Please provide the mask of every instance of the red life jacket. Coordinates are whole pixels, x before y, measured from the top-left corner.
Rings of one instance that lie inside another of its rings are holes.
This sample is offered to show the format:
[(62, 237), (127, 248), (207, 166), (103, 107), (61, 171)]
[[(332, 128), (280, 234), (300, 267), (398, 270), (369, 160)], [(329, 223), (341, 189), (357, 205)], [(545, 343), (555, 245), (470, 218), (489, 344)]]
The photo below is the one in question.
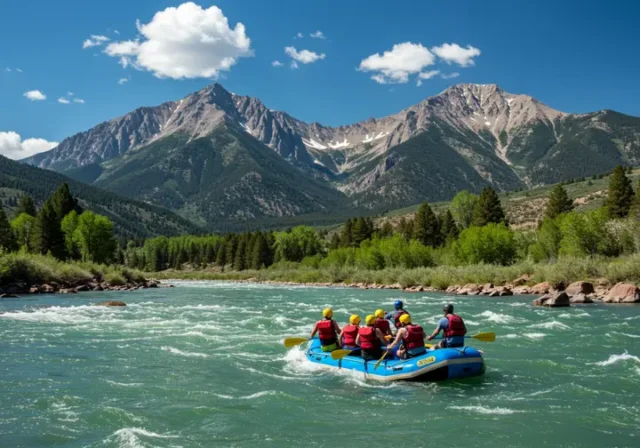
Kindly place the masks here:
[(343, 344), (346, 346), (356, 346), (356, 338), (359, 332), (360, 327), (353, 325), (348, 325), (343, 328)]
[(424, 347), (424, 341), (423, 330), (421, 326), (417, 325), (409, 325), (406, 327), (406, 332), (403, 338), (403, 343), (406, 349), (410, 350), (421, 347)]
[(405, 314), (409, 314), (404, 310), (402, 308), (401, 310), (397, 310), (394, 316), (394, 324), (397, 329), (401, 328), (400, 317)]
[(466, 327), (461, 317), (457, 315), (453, 314), (447, 314), (446, 317), (448, 320), (448, 325), (444, 332), (444, 337), (447, 338), (458, 336), (464, 336), (467, 331)]
[(317, 322), (317, 326), (319, 338), (322, 345), (329, 345), (334, 343), (337, 339), (337, 337), (333, 320), (328, 319)]
[(360, 339), (360, 345), (361, 349), (366, 350), (372, 350), (376, 349), (380, 347), (380, 342), (377, 336), (375, 327), (371, 327), (367, 326), (360, 329), (359, 333)]
[(384, 336), (391, 333), (390, 324), (388, 320), (384, 319), (376, 319), (375, 324), (375, 328), (376, 328), (380, 329)]

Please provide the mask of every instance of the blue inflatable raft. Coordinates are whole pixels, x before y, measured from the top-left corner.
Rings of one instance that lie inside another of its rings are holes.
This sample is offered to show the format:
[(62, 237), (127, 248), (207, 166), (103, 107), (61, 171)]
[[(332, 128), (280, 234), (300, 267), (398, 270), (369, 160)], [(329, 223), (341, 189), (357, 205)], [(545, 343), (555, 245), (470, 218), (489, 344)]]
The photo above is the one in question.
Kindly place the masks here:
[(384, 381), (396, 381), (400, 380), (417, 381), (437, 381), (466, 378), (482, 375), (485, 369), (482, 353), (473, 347), (452, 348), (429, 350), (423, 355), (406, 360), (386, 359), (374, 370), (377, 360), (365, 362), (360, 355), (360, 351), (356, 350), (351, 354), (339, 360), (331, 359), (331, 353), (321, 351), (319, 339), (313, 339), (310, 343), (306, 353), (307, 358), (310, 362), (331, 368), (352, 370), (364, 373), (367, 378)]

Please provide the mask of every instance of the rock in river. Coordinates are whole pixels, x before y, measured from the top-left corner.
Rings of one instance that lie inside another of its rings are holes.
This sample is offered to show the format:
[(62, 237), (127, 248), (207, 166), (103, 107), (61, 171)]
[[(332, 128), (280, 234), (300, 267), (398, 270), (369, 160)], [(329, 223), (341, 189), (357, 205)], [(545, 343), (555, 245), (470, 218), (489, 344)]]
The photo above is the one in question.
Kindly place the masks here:
[(116, 307), (127, 306), (126, 303), (120, 301), (112, 300), (111, 301), (107, 301), (96, 304), (98, 306), (103, 306)]
[(553, 295), (546, 295), (538, 298), (534, 300), (532, 304), (535, 306), (560, 307), (570, 307), (570, 300), (568, 294), (565, 292), (561, 292)]
[(579, 294), (585, 294), (583, 295), (591, 294), (595, 292), (593, 284), (588, 282), (579, 281), (573, 283), (568, 286), (566, 290), (567, 294), (571, 296), (575, 296)]
[(631, 303), (640, 302), (640, 289), (636, 286), (632, 284), (618, 283), (610, 290), (608, 294), (604, 297), (603, 302), (608, 303)]

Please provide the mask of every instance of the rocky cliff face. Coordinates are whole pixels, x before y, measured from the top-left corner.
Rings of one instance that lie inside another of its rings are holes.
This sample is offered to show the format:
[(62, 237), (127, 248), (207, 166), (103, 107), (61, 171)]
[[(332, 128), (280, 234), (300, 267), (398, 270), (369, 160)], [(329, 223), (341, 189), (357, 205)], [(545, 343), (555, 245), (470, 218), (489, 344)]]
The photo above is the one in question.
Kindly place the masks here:
[(216, 83), (175, 102), (168, 102), (156, 107), (138, 109), (131, 113), (64, 140), (57, 148), (26, 160), (27, 163), (64, 172), (92, 165), (92, 179), (105, 178), (103, 170), (119, 164), (117, 160), (130, 151), (143, 148), (174, 135), (180, 136), (176, 141), (188, 143), (207, 136), (223, 125), (237, 127), (276, 153), (294, 169), (326, 183), (350, 196), (354, 202), (369, 208), (382, 208), (407, 205), (424, 200), (446, 199), (462, 188), (477, 190), (489, 184), (500, 190), (550, 183), (603, 172), (618, 164), (640, 164), (640, 119), (608, 111), (582, 115), (567, 114), (553, 109), (526, 95), (511, 94), (494, 85), (459, 84), (402, 111), (380, 119), (370, 119), (348, 126), (330, 127), (298, 120), (284, 112), (269, 110), (259, 99), (232, 94)]

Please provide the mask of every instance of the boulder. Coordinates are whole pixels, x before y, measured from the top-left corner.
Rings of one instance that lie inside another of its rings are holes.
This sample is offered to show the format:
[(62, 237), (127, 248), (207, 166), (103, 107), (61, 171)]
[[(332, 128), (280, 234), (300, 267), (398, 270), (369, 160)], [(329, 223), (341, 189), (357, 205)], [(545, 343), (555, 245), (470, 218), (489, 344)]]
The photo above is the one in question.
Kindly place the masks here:
[(531, 288), (531, 292), (534, 294), (539, 295), (546, 294), (551, 290), (551, 286), (549, 282), (543, 282), (535, 285)]
[(63, 288), (59, 290), (60, 295), (61, 294), (75, 294), (76, 292), (76, 290), (72, 288)]
[(500, 295), (501, 297), (506, 296), (513, 296), (513, 293), (511, 289), (507, 287), (505, 287), (500, 290)]
[(40, 288), (40, 292), (43, 293), (53, 293), (55, 292), (55, 288), (53, 285), (47, 284), (43, 284)]
[(36, 294), (40, 292), (40, 290), (38, 286), (32, 286), (29, 290), (29, 294)]
[(570, 300), (568, 294), (565, 292), (560, 292), (552, 295), (550, 294), (545, 295), (534, 300), (532, 303), (533, 306), (562, 307), (566, 307), (570, 306)]
[(591, 294), (595, 292), (594, 287), (592, 283), (582, 281), (578, 281), (571, 284), (565, 290), (568, 295), (573, 296), (580, 294), (586, 295)]
[(513, 293), (516, 295), (530, 295), (532, 294), (531, 289), (530, 287), (524, 286), (518, 286), (520, 287), (516, 287), (513, 289)]
[(570, 303), (573, 304), (584, 304), (593, 303), (593, 302), (592, 298), (582, 293), (580, 293), (570, 298)]
[(468, 284), (464, 286), (460, 289), (462, 290), (458, 291), (458, 295), (479, 295), (483, 288), (476, 284)]
[(158, 286), (158, 282), (154, 280), (151, 280), (147, 282), (146, 285), (147, 288), (157, 288)]
[(497, 289), (495, 289), (489, 293), (489, 297), (499, 297), (501, 292)]
[(609, 303), (631, 303), (640, 302), (640, 290), (637, 286), (633, 284), (623, 283), (617, 283), (609, 292), (604, 298), (602, 302)]
[(532, 280), (531, 276), (525, 274), (516, 279), (512, 282), (513, 286), (520, 286), (524, 285)]
[(78, 292), (87, 291), (89, 290), (89, 286), (85, 284), (81, 285), (80, 285), (76, 287), (75, 286), (75, 291)]
[(97, 305), (95, 306), (99, 306), (118, 307), (127, 306), (126, 303), (120, 301), (112, 300), (111, 301), (107, 301), (95, 304)]

